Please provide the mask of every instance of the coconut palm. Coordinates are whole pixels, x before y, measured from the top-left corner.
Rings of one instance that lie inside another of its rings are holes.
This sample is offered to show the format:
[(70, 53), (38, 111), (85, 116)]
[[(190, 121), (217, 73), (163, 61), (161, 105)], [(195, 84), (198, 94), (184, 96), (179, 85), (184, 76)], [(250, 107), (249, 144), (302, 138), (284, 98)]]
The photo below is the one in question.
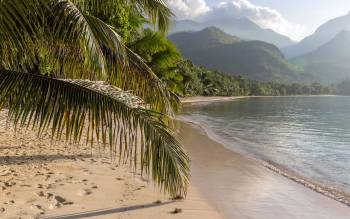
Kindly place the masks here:
[(168, 88), (177, 93), (181, 93), (180, 89), (182, 82), (182, 76), (177, 73), (175, 69), (177, 65), (181, 60), (181, 56), (177, 49), (175, 45), (167, 39), (165, 35), (159, 32), (155, 32), (150, 29), (146, 29), (134, 40), (127, 44), (134, 51), (143, 58), (147, 65), (151, 67), (151, 68), (160, 79), (166, 83)]
[(88, 142), (99, 141), (109, 145), (111, 153), (118, 156), (123, 161), (130, 161), (134, 168), (139, 162), (142, 173), (150, 176), (160, 187), (174, 196), (186, 194), (189, 174), (188, 157), (168, 126), (179, 104), (178, 98), (168, 90), (141, 58), (124, 45), (117, 29), (107, 24), (93, 15), (98, 14), (107, 15), (112, 13), (111, 8), (116, 3), (132, 7), (160, 30), (166, 31), (171, 13), (162, 0), (0, 0), (0, 108), (8, 108), (10, 120), (16, 125), (36, 128), (40, 135), (51, 127), (53, 137), (59, 139), (64, 137), (68, 141), (79, 142), (85, 132)]

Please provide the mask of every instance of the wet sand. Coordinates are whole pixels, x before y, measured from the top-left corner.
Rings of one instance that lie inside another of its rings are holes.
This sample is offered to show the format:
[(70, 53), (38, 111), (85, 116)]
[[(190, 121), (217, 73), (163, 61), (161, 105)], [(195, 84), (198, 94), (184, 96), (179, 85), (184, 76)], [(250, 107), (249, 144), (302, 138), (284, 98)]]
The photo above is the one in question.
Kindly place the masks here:
[(350, 208), (347, 206), (313, 191), (266, 168), (256, 161), (233, 152), (225, 148), (220, 144), (210, 139), (207, 135), (204, 130), (193, 124), (187, 123), (181, 123), (180, 126), (182, 141), (191, 156), (193, 181), (209, 202), (226, 218), (243, 218), (270, 219), (277, 218), (290, 219), (294, 218), (309, 219), (341, 219), (350, 218)]

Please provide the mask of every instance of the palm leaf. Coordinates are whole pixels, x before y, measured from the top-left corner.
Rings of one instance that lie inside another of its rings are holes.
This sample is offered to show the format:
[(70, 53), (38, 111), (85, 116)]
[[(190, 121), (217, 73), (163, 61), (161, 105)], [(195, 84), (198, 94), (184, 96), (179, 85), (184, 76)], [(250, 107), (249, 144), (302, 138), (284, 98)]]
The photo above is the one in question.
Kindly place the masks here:
[(134, 9), (139, 11), (141, 15), (145, 15), (147, 19), (150, 23), (154, 25), (161, 31), (166, 32), (169, 26), (170, 19), (173, 15), (171, 11), (163, 0), (118, 0), (120, 1), (112, 0), (72, 0), (72, 2), (78, 5), (86, 11), (88, 11), (94, 14), (99, 14), (110, 15), (116, 12), (114, 8), (116, 2), (125, 5), (134, 7)]
[[(86, 5), (95, 6), (96, 1), (42, 0), (2, 0), (0, 4), (0, 8), (11, 8), (12, 13), (5, 13), (0, 16), (0, 39), (7, 45), (2, 49), (7, 52), (1, 56), (3, 64), (7, 69), (19, 70), (27, 72), (35, 71), (38, 64), (38, 54), (47, 54), (46, 61), (48, 66), (53, 66), (51, 74), (61, 78), (79, 78), (97, 80), (107, 80), (111, 83), (125, 90), (131, 90), (146, 101), (151, 109), (163, 112), (172, 116), (179, 106), (179, 101), (177, 97), (169, 92), (166, 87), (157, 77), (141, 58), (128, 49), (123, 43), (116, 29), (110, 26), (83, 10)], [(23, 10), (27, 16), (33, 19), (30, 21), (21, 21)], [(141, 2), (147, 9), (151, 4), (146, 2)], [(32, 6), (25, 10), (26, 1)], [(12, 26), (16, 26), (16, 32), (12, 30)], [(14, 20), (22, 25), (16, 25), (13, 21)], [(156, 1), (158, 5), (163, 3)], [(17, 45), (16, 42), (22, 42)]]
[(152, 179), (162, 188), (173, 196), (186, 194), (189, 175), (188, 158), (178, 141), (174, 138), (174, 134), (160, 118), (159, 114), (141, 107), (142, 103), (139, 98), (132, 96), (132, 94), (105, 83), (85, 80), (63, 80), (51, 78), (35, 74), (22, 73), (0, 70), (0, 105), (2, 109), (6, 105), (9, 109), (9, 117), (16, 125), (23, 126), (33, 125), (41, 134), (51, 126), (52, 136), (59, 139), (65, 134), (67, 140), (79, 142), (84, 131), (89, 141), (99, 140), (109, 145), (113, 155), (119, 154), (121, 160), (129, 160), (134, 167), (140, 162), (141, 172), (147, 175), (151, 175)]
[[(61, 13), (57, 16), (59, 21), (67, 21), (71, 27), (70, 29), (78, 31), (77, 35), (84, 36), (80, 38), (95, 39), (100, 39), (97, 43), (96, 47), (104, 48), (103, 56), (107, 65), (108, 70), (106, 71), (109, 77), (109, 82), (125, 90), (132, 90), (134, 94), (143, 98), (149, 105), (151, 109), (163, 112), (171, 116), (178, 110), (180, 103), (178, 97), (170, 93), (165, 85), (158, 78), (142, 59), (124, 45), (116, 29), (106, 24), (97, 18), (83, 13), (69, 1), (61, 1), (59, 4), (60, 11), (67, 11), (70, 13)], [(84, 5), (95, 5), (93, 1), (76, 1)], [(76, 75), (60, 75), (60, 77), (72, 78), (76, 77)], [(67, 25), (57, 25), (65, 28), (62, 30), (66, 33), (65, 29)], [(60, 32), (60, 27), (55, 30)], [(69, 68), (70, 72), (76, 72)], [(63, 38), (70, 38), (68, 35)], [(90, 41), (93, 45), (94, 40)], [(104, 4), (108, 4), (108, 0)], [(97, 78), (100, 80), (105, 78)]]

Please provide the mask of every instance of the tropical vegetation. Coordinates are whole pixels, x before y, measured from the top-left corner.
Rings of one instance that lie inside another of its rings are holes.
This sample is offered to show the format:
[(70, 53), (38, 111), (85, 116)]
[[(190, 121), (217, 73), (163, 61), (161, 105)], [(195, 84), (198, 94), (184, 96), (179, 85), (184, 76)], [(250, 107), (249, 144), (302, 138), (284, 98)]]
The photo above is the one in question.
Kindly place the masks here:
[(275, 82), (263, 82), (252, 80), (242, 76), (228, 75), (219, 71), (215, 71), (209, 70), (204, 67), (198, 67), (188, 60), (178, 63), (176, 71), (183, 79), (181, 86), (182, 89), (179, 95), (188, 96), (262, 96), (275, 96), (298, 95), (310, 95), (331, 94), (333, 91), (329, 88), (318, 83), (304, 84), (293, 83), (291, 84), (283, 84)]
[[(147, 51), (142, 51), (142, 40), (153, 33), (141, 30), (145, 24), (151, 25), (161, 32), (166, 32), (172, 13), (161, 0), (0, 0), (0, 107), (8, 109), (10, 119), (18, 126), (36, 128), (40, 135), (51, 128), (53, 138), (64, 138), (68, 141), (80, 142), (84, 133), (89, 142), (98, 141), (109, 144), (112, 155), (119, 156), (121, 161), (129, 161), (134, 168), (139, 167), (142, 173), (150, 176), (160, 187), (174, 196), (186, 194), (189, 177), (189, 159), (170, 127), (172, 117), (179, 107), (179, 101), (177, 97), (155, 73), (169, 81), (175, 80), (171, 77), (161, 75), (164, 69), (170, 67), (159, 64), (159, 54), (174, 52), (172, 47), (160, 47), (147, 58)], [(145, 60), (134, 52), (138, 51)]]

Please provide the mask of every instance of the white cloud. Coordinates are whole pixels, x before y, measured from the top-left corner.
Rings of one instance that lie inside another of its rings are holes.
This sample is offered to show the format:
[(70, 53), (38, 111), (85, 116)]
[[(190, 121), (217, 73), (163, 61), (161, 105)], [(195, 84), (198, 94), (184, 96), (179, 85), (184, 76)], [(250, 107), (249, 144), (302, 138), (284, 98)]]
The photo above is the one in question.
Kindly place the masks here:
[(176, 19), (182, 20), (187, 19), (195, 19), (200, 16), (201, 16), (210, 11), (210, 8), (209, 8), (204, 0), (167, 0), (168, 5), (169, 5), (176, 16)]
[(293, 23), (284, 18), (277, 10), (266, 7), (253, 4), (248, 0), (225, 0), (211, 7), (208, 6), (204, 0), (168, 0), (169, 5), (177, 16), (177, 19), (183, 19), (204, 20), (238, 18), (248, 18), (263, 28), (271, 29), (281, 34), (286, 35), (296, 40), (303, 38), (306, 34), (306, 28), (302, 25)]

